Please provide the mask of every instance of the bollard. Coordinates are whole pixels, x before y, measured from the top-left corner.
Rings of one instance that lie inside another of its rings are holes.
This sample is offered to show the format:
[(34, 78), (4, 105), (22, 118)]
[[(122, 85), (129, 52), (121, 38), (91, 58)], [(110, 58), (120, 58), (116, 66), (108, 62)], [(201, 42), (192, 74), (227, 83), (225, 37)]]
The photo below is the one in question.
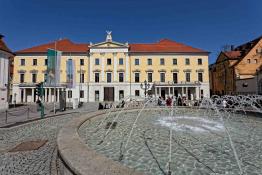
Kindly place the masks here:
[(7, 125), (7, 117), (8, 113), (7, 115), (7, 109), (6, 111), (6, 115), (5, 122)]
[(44, 118), (44, 114), (45, 116), (44, 111), (44, 106), (42, 102), (41, 107), (41, 118)]

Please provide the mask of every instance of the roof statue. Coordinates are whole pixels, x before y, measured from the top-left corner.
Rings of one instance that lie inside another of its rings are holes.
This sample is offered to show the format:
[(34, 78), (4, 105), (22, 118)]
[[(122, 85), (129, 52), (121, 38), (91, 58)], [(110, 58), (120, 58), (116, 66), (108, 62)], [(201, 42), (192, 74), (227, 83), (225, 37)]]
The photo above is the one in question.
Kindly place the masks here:
[(107, 33), (106, 41), (108, 42), (112, 42), (112, 34), (111, 36), (112, 31), (106, 31)]

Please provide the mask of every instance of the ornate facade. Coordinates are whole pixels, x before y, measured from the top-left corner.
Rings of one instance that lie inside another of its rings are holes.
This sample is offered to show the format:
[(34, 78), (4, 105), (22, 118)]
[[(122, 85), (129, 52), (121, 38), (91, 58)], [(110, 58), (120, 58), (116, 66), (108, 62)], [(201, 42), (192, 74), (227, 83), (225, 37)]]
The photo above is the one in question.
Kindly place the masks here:
[[(67, 39), (60, 40), (56, 42), (45, 44), (16, 52), (16, 56), (14, 60), (14, 70), (15, 74), (13, 83), (14, 91), (17, 95), (17, 101), (22, 102), (33, 102), (36, 100), (35, 91), (35, 83), (44, 82), (46, 70), (47, 58), (46, 53), (48, 48), (55, 48), (56, 44), (56, 49), (62, 51), (60, 78), (61, 83), (56, 89), (46, 86), (45, 97), (46, 102), (51, 102), (55, 100), (60, 100), (57, 97), (58, 92), (66, 89), (69, 102), (73, 98), (79, 98), (82, 102), (93, 101), (117, 101), (129, 96), (144, 96), (144, 90), (139, 86), (146, 80), (151, 85), (148, 94), (154, 96), (163, 96), (164, 98), (168, 96), (185, 96), (189, 99), (198, 99), (202, 96), (209, 97), (208, 56), (209, 52), (166, 39), (163, 39), (156, 43), (144, 44), (135, 44), (121, 43), (113, 41), (111, 32), (108, 32), (105, 42), (85, 44), (76, 44)], [(66, 60), (73, 59), (75, 63), (76, 87), (72, 89), (67, 87), (66, 72)]]

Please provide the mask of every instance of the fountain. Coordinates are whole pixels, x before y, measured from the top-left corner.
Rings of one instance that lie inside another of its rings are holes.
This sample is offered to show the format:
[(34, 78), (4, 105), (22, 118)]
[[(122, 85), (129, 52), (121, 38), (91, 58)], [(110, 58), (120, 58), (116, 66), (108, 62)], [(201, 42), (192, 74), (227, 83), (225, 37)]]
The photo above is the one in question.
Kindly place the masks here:
[[(145, 174), (169, 175), (176, 174), (262, 174), (262, 96), (214, 96), (211, 98), (203, 98), (198, 106), (183, 107), (172, 105), (168, 107), (158, 106), (156, 99), (147, 97), (143, 102), (143, 107), (132, 107), (137, 101), (134, 97), (125, 100), (125, 104), (123, 108), (119, 109), (111, 109), (94, 117), (86, 119), (80, 122), (78, 129), (79, 140), (84, 143), (98, 155), (102, 155), (107, 159), (120, 165)], [(115, 127), (112, 127), (115, 122)]]

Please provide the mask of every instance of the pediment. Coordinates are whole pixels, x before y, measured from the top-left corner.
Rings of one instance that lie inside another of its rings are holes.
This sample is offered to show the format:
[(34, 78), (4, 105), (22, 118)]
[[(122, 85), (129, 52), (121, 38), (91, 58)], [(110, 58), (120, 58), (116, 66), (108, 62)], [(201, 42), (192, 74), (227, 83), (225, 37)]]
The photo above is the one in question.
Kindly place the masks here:
[(127, 44), (120, 43), (113, 41), (106, 41), (104, 42), (103, 42), (95, 44), (90, 45), (90, 48), (128, 48), (128, 44), (126, 43)]

